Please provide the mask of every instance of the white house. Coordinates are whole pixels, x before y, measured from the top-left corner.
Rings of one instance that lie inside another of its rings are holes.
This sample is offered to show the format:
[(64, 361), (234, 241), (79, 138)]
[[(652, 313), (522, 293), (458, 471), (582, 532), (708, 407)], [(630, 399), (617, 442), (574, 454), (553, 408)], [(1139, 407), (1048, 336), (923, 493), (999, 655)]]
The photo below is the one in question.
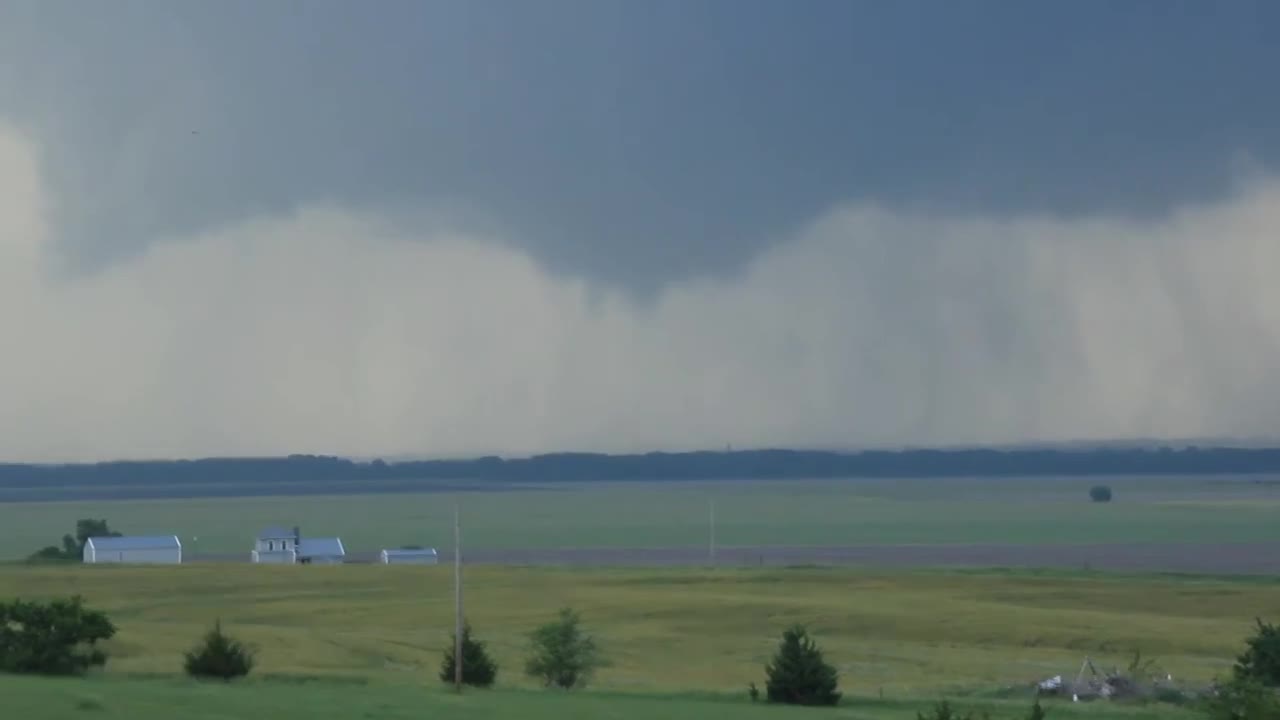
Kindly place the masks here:
[(291, 531), (282, 527), (270, 527), (260, 532), (256, 540), (254, 549), (251, 553), (252, 562), (266, 564), (339, 564), (345, 561), (345, 549), (339, 537), (319, 538), (303, 537), (299, 528), (295, 526)]
[(92, 537), (87, 539), (83, 551), (83, 563), (164, 564), (180, 564), (182, 560), (182, 546), (176, 535), (160, 536)]
[(297, 560), (297, 552), (300, 540), (300, 533), (297, 527), (290, 530), (276, 526), (265, 529), (259, 533), (255, 543), (255, 547), (251, 553), (252, 562), (267, 564), (294, 564)]
[(431, 547), (423, 549), (382, 549), (380, 556), (381, 564), (417, 564), (434, 565), (438, 563), (437, 551)]

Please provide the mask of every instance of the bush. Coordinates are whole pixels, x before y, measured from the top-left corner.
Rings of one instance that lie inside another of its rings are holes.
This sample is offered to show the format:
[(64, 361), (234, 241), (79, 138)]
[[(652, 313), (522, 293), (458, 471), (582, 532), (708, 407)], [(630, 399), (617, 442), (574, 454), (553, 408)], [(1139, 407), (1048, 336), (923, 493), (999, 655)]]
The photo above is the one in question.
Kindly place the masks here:
[(92, 667), (105, 665), (107, 654), (96, 646), (99, 641), (107, 640), (115, 635), (116, 629), (104, 613), (87, 609), (78, 595), (68, 599), (42, 603), (17, 600), (0, 604), (0, 672), (28, 674), (61, 675), (77, 675), (85, 673)]
[[(497, 666), (486, 650), (484, 643), (476, 640), (472, 637), (469, 623), (463, 625), (461, 641), (462, 651), (462, 684), (475, 687), (491, 687), (496, 680)], [(456, 675), (456, 663), (455, 654), (457, 643), (456, 634), (451, 634), (449, 644), (445, 651), (439, 678), (446, 683), (453, 683)]]
[(1101, 503), (1110, 502), (1112, 499), (1112, 491), (1109, 486), (1101, 485), (1091, 487), (1089, 494), (1092, 501)]
[(1204, 706), (1209, 720), (1280, 720), (1280, 700), (1274, 690), (1253, 679), (1236, 678), (1219, 688)]
[(1253, 680), (1270, 687), (1280, 687), (1280, 628), (1257, 619), (1257, 633), (1246, 641), (1247, 648), (1239, 657), (1234, 667), (1234, 673), (1237, 678), (1244, 680)]
[(1033, 705), (1028, 714), (1028, 720), (1045, 720), (1047, 715), (1047, 714), (1041, 705), (1038, 698), (1033, 703)]
[(543, 682), (545, 687), (558, 687), (566, 690), (585, 685), (601, 662), (596, 644), (592, 638), (581, 631), (579, 615), (570, 608), (560, 610), (558, 619), (538, 628), (531, 635), (531, 654), (526, 664), (526, 674)]
[(766, 667), (766, 696), (769, 702), (808, 706), (829, 706), (838, 704), (841, 694), (837, 690), (837, 670), (824, 660), (821, 652), (802, 626), (795, 626), (785, 631), (777, 653)]
[(220, 679), (229, 682), (234, 679), (248, 675), (254, 666), (255, 662), (253, 650), (244, 644), (224, 634), (219, 620), (197, 646), (185, 654), (184, 671), (192, 677)]

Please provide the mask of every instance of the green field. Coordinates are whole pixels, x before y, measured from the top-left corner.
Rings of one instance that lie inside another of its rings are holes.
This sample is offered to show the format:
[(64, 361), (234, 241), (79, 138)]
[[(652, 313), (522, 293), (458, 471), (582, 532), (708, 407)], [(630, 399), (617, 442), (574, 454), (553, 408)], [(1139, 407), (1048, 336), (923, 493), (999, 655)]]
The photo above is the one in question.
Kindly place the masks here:
[(690, 483), (606, 483), (544, 486), (536, 489), (483, 492), (184, 499), (178, 500), (15, 503), (0, 504), (0, 559), (16, 559), (56, 540), (81, 517), (106, 517), (114, 528), (133, 534), (178, 534), (191, 553), (249, 553), (255, 533), (265, 525), (301, 525), (305, 534), (341, 536), (351, 553), (407, 544), (451, 547), (452, 507), (461, 503), (468, 546), (479, 548), (621, 547), (694, 546), (706, 543), (709, 503), (715, 501), (718, 541), (724, 545), (829, 545), (923, 543), (1070, 543), (1280, 540), (1280, 486), (1216, 482), (1207, 478), (1147, 478), (1106, 480), (1116, 491), (1116, 501), (1106, 505), (1088, 503), (1087, 489), (1095, 480), (1046, 478), (1002, 480), (939, 479)]
[[(1227, 671), (1256, 617), (1280, 612), (1280, 583), (1267, 579), (1181, 578), (1050, 573), (950, 572), (875, 572), (844, 570), (566, 570), (481, 567), (467, 569), (468, 616), (502, 667), (497, 691), (457, 698), (441, 691), (434, 675), (453, 620), (450, 567), (211, 565), (167, 567), (0, 567), (0, 597), (50, 597), (80, 592), (91, 606), (107, 611), (119, 627), (105, 674), (88, 681), (0, 679), (5, 708), (32, 709), (14, 717), (244, 717), (253, 708), (274, 718), (417, 717), (432, 707), (448, 717), (763, 717), (764, 709), (749, 707), (743, 691), (749, 681), (761, 682), (763, 665), (783, 628), (794, 621), (809, 624), (841, 674), (851, 702), (836, 717), (907, 718), (933, 698), (949, 696), (991, 706), (1013, 718), (1026, 702), (985, 700), (1004, 688), (1023, 698), (1031, 682), (1053, 674), (1074, 675), (1086, 654), (1102, 664), (1122, 664), (1136, 648), (1179, 678), (1201, 683)], [(570, 698), (534, 689), (519, 673), (526, 633), (565, 604), (577, 608), (611, 661), (587, 694)], [(233, 688), (189, 685), (179, 677), (180, 656), (215, 619), (260, 648), (259, 679)], [(1179, 717), (1172, 709), (1063, 706), (1057, 717)]]
[[(68, 681), (0, 678), (0, 696), (12, 717), (36, 720), (171, 720), (223, 720), (257, 718), (276, 720), (419, 720), (424, 717), (457, 720), (561, 720), (568, 718), (620, 720), (811, 720), (816, 717), (840, 720), (915, 720), (917, 711), (927, 709), (929, 701), (855, 698), (836, 709), (819, 710), (753, 705), (741, 699), (697, 696), (643, 696), (613, 693), (566, 694), (554, 692), (500, 690), (466, 693), (460, 697), (436, 688), (400, 686), (357, 687), (317, 683), (257, 682), (225, 687), (177, 681), (140, 680)], [(1186, 710), (1164, 706), (1075, 705), (1060, 703), (1049, 705), (1050, 718), (1108, 720), (1190, 720), (1198, 716)], [(977, 700), (958, 703), (963, 710), (987, 710), (993, 720), (1020, 720), (1025, 716), (1029, 702)]]
[[(783, 628), (794, 621), (810, 624), (844, 673), (850, 690), (898, 695), (951, 688), (978, 689), (1025, 683), (1053, 674), (1074, 674), (1084, 656), (1120, 661), (1137, 648), (1178, 676), (1206, 680), (1226, 670), (1255, 618), (1280, 611), (1280, 584), (1272, 581), (979, 572), (880, 573), (839, 570), (565, 570), (476, 567), (467, 570), (467, 613), (504, 668), (503, 685), (524, 686), (518, 669), (526, 633), (566, 604), (579, 608), (613, 661), (599, 679), (601, 688), (629, 691), (735, 691), (755, 679)], [(179, 667), (181, 652), (216, 618), (261, 647), (262, 670), (266, 673), (374, 678), (381, 682), (421, 682), (435, 667), (453, 619), (450, 567), (191, 565), (137, 568), (96, 566), (0, 568), (0, 596), (44, 597), (79, 593), (118, 622), (120, 633), (113, 642), (110, 674), (171, 674)]]

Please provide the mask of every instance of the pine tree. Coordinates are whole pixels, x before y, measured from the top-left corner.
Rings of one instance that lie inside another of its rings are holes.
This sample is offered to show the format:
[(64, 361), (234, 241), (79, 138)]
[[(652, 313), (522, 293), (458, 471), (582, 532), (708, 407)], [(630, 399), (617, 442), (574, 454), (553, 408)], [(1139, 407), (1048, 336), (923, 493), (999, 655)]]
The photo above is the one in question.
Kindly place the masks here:
[[(498, 668), (496, 663), (488, 654), (484, 643), (473, 638), (470, 625), (467, 623), (463, 625), (461, 642), (462, 656), (462, 681), (464, 685), (476, 687), (490, 687), (495, 682)], [(455, 651), (457, 644), (456, 634), (451, 634), (449, 644), (445, 651), (439, 677), (443, 682), (451, 684), (455, 681), (456, 666)]]
[(199, 645), (185, 654), (184, 668), (187, 674), (196, 677), (216, 678), (229, 682), (233, 679), (249, 674), (255, 663), (252, 650), (247, 646), (223, 633), (219, 620), (212, 630), (207, 633)]
[(1260, 618), (1256, 620), (1257, 632), (1247, 640), (1246, 650), (1240, 655), (1234, 668), (1234, 673), (1237, 678), (1248, 680), (1255, 680), (1268, 687), (1280, 687), (1280, 628), (1270, 623), (1264, 623)]
[(767, 667), (766, 697), (769, 702), (809, 706), (836, 705), (842, 695), (837, 690), (837, 670), (824, 661), (822, 654), (803, 626), (796, 626), (785, 631), (778, 651)]

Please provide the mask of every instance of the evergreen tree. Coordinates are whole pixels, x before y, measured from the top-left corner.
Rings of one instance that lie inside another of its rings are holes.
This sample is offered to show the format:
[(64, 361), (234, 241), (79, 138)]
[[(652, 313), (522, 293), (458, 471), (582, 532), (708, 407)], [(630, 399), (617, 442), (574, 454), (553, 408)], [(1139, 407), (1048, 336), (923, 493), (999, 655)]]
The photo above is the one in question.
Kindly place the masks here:
[[(462, 658), (462, 681), (464, 685), (476, 687), (490, 687), (495, 682), (498, 666), (488, 654), (483, 642), (476, 640), (472, 637), (470, 624), (466, 623), (463, 627), (461, 640)], [(454, 682), (456, 671), (456, 659), (455, 652), (457, 644), (456, 634), (451, 634), (449, 644), (445, 651), (439, 677), (442, 681), (450, 684)]]
[(229, 682), (233, 679), (249, 674), (255, 663), (252, 650), (247, 646), (223, 633), (218, 620), (212, 630), (207, 633), (199, 645), (185, 654), (184, 668), (187, 674), (196, 677), (220, 679)]
[(1269, 687), (1280, 687), (1280, 628), (1270, 623), (1265, 623), (1260, 619), (1256, 619), (1257, 632), (1247, 640), (1246, 650), (1240, 655), (1234, 668), (1235, 676), (1243, 680), (1253, 680)]
[(785, 630), (779, 649), (767, 667), (766, 697), (768, 702), (810, 706), (828, 706), (837, 704), (842, 694), (837, 691), (837, 670), (826, 662), (821, 652), (802, 625)]

